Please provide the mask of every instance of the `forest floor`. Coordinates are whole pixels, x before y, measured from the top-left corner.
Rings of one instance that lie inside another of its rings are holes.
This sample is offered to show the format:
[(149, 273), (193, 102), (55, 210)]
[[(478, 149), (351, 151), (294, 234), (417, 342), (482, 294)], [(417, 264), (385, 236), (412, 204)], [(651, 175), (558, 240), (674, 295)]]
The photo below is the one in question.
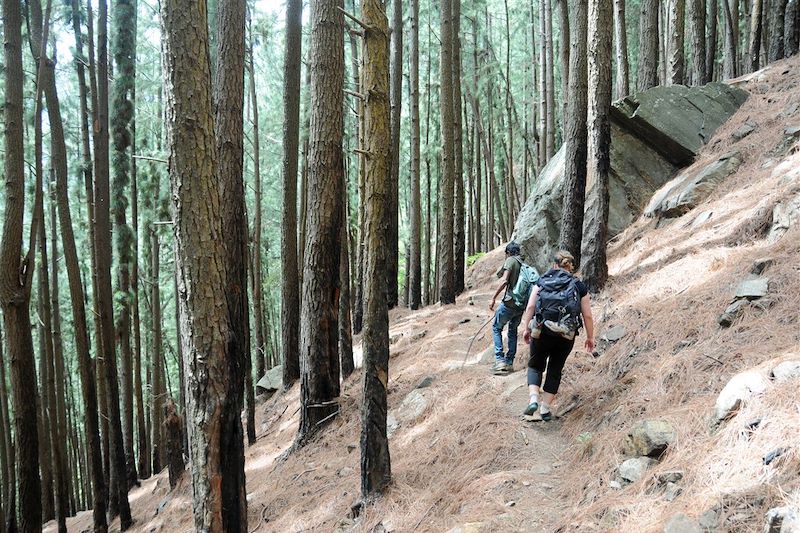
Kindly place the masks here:
[[(741, 153), (744, 163), (695, 208), (675, 220), (640, 219), (610, 244), (610, 285), (593, 303), (598, 338), (619, 325), (626, 331), (619, 341), (600, 340), (598, 359), (578, 349), (569, 357), (555, 411), (565, 415), (549, 423), (524, 421), (527, 346), (520, 340), (515, 372), (505, 377), (491, 376), (492, 346), (488, 306), (497, 282), (494, 273), (504, 257), (500, 248), (481, 258), (467, 273), (467, 289), (453, 306), (392, 310), (389, 396), (393, 482), (386, 495), (354, 518), (350, 507), (359, 500), (360, 377), (358, 372), (343, 384), (339, 414), (309, 446), (280, 459), (293, 442), (299, 419), (298, 385), (258, 405), (258, 442), (245, 451), (250, 532), (349, 531), (548, 531), (659, 531), (679, 511), (693, 518), (713, 510), (716, 531), (762, 531), (768, 507), (800, 504), (800, 412), (795, 383), (770, 385), (767, 393), (746, 401), (739, 413), (713, 432), (708, 423), (716, 398), (731, 376), (748, 369), (767, 370), (779, 360), (800, 359), (800, 229), (796, 221), (784, 236), (770, 234), (774, 211), (794, 199), (800, 204), (800, 150), (785, 129), (800, 124), (800, 58), (779, 62), (739, 83), (752, 95), (732, 119), (720, 128), (691, 168), (698, 170), (734, 149)], [(170, 493), (165, 471), (130, 492), (135, 532), (193, 531), (189, 475)], [(638, 422), (655, 418), (674, 425), (678, 436), (665, 456), (639, 481), (614, 487), (625, 435)], [(720, 328), (716, 321), (755, 261), (769, 256), (769, 294), (763, 305), (749, 306), (730, 328)], [(653, 482), (660, 474), (681, 471), (680, 494), (670, 499)], [(90, 511), (67, 521), (70, 531), (90, 530)], [(780, 448), (785, 451), (779, 460), (763, 465), (764, 454)], [(742, 138), (734, 134), (746, 123), (754, 124), (754, 132)], [(756, 431), (742, 429), (753, 419), (765, 420)], [(479, 329), (468, 358), (466, 350)]]

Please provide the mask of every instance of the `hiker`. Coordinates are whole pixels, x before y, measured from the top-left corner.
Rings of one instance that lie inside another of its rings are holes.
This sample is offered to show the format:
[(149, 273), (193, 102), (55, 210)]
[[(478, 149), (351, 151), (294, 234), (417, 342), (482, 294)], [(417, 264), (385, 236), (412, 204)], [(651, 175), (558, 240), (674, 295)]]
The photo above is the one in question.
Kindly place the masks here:
[[(587, 286), (574, 275), (574, 258), (569, 252), (561, 250), (555, 255), (553, 268), (539, 278), (531, 293), (522, 319), (525, 323), (524, 340), (531, 345), (527, 379), (530, 397), (528, 407), (524, 410), (524, 415), (532, 415), (538, 410), (543, 421), (552, 420), (551, 408), (560, 384), (563, 367), (574, 345), (575, 336), (583, 323), (586, 328), (587, 337), (584, 347), (591, 353), (594, 349), (594, 326)], [(542, 378), (546, 368), (546, 377), (542, 388)], [(540, 399), (540, 386), (544, 391)]]
[[(505, 262), (497, 272), (497, 276), (501, 278), (500, 282), (489, 306), (489, 310), (495, 310), (497, 296), (505, 290), (502, 300), (495, 313), (493, 324), (493, 334), (495, 353), (495, 363), (491, 371), (497, 375), (506, 374), (513, 371), (513, 364), (517, 348), (518, 329), (523, 311), (523, 306), (515, 302), (511, 290), (516, 286), (523, 263), (520, 254), (520, 246), (513, 241), (508, 243), (505, 249)], [(508, 342), (508, 351), (504, 352), (503, 346), (502, 331), (508, 325), (507, 338)]]

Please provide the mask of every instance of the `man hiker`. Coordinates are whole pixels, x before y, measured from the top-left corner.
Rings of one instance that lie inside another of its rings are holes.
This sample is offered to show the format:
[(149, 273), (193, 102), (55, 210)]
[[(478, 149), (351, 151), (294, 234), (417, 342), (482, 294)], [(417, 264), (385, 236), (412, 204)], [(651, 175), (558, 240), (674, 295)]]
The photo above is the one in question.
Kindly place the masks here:
[[(586, 327), (587, 338), (584, 347), (591, 353), (594, 349), (594, 326), (587, 286), (574, 275), (574, 257), (568, 252), (561, 250), (555, 255), (553, 268), (539, 278), (532, 290), (522, 319), (526, 325), (524, 333), (525, 342), (530, 344), (530, 354), (527, 379), (530, 398), (528, 407), (524, 411), (524, 415), (532, 415), (538, 410), (544, 422), (552, 419), (551, 407), (560, 386), (562, 371), (567, 358), (572, 350), (576, 335), (582, 324)], [(540, 398), (540, 387), (544, 391)], [(543, 388), (542, 382), (546, 370)]]
[[(518, 327), (522, 318), (523, 308), (515, 302), (511, 290), (516, 286), (523, 262), (520, 256), (520, 246), (512, 240), (505, 248), (505, 261), (501, 268), (497, 271), (497, 275), (501, 280), (493, 297), (489, 309), (494, 311), (497, 297), (501, 292), (505, 291), (503, 298), (495, 313), (493, 324), (493, 334), (495, 353), (495, 363), (491, 371), (496, 375), (504, 375), (513, 371), (513, 364), (517, 348), (517, 341)], [(502, 331), (508, 324), (508, 351), (504, 352), (503, 346)]]

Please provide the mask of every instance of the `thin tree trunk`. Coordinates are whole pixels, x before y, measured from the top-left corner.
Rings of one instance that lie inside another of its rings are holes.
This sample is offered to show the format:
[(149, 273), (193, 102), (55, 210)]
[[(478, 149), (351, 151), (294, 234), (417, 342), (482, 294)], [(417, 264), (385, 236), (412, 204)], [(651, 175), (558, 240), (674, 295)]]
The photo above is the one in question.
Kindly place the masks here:
[(684, 58), (685, 24), (685, 10), (686, 0), (671, 0), (669, 4), (669, 44), (668, 48), (669, 62), (668, 82), (672, 84), (683, 84), (684, 80), (685, 62)]
[(637, 91), (643, 91), (658, 85), (659, 30), (658, 20), (659, 16), (659, 0), (642, 0), (641, 5), (639, 24), (639, 56), (637, 74)]
[(723, 79), (727, 80), (738, 76), (737, 61), (737, 44), (738, 7), (738, 0), (720, 0), (722, 1), (725, 24), (723, 66)]
[(307, 236), (305, 244), (300, 337), (301, 379), (301, 418), (297, 444), (302, 445), (319, 430), (321, 425), (330, 420), (338, 413), (339, 377), (338, 328), (340, 239), (341, 235), (341, 189), (344, 185), (344, 172), (342, 148), (343, 113), (344, 53), (343, 33), (344, 25), (341, 0), (320, 0), (312, 5), (311, 22), (311, 45), (309, 65), (311, 76), (311, 101), (310, 110)]
[(751, 72), (758, 70), (760, 65), (761, 34), (762, 30), (762, 0), (752, 0), (750, 27), (750, 36), (748, 52), (749, 68)]
[[(566, 127), (568, 103), (569, 85), (570, 52), (570, 26), (569, 5), (568, 0), (557, 0), (559, 7), (559, 17), (560, 35), (559, 50), (561, 73), (561, 83), (562, 91), (561, 95), (562, 127), (562, 138), (563, 136), (563, 131)], [(548, 2), (553, 0), (544, 0)]]
[(708, 82), (706, 64), (706, 23), (705, 0), (688, 0), (689, 16), (689, 30), (692, 43), (692, 67), (691, 78), (693, 85), (703, 85)]
[(286, 46), (284, 64), (284, 88), (283, 99), (284, 103), (283, 160), (282, 174), (283, 188), (283, 212), (281, 228), (281, 259), (282, 265), (281, 322), (283, 374), (283, 387), (287, 388), (300, 377), (299, 349), (300, 297), (300, 288), (298, 276), (296, 197), (299, 133), (301, 48), (302, 44), (302, 0), (287, 0), (286, 37)]
[(460, 22), (461, 16), (461, 0), (451, 0), (452, 4), (452, 95), (453, 118), (454, 198), (453, 243), (453, 289), (456, 295), (462, 293), (464, 289), (465, 263), (465, 235), (464, 231), (465, 221), (464, 167), (463, 146), (461, 74), (462, 69), (461, 62)]
[(411, 124), (410, 210), (410, 266), (408, 274), (409, 296), (409, 307), (413, 310), (419, 309), (422, 303), (421, 226), (420, 165), (419, 68), (419, 0), (410, 0), (410, 23), (411, 31), (409, 77)]
[(565, 132), (565, 147), (566, 153), (564, 173), (565, 177), (562, 222), (560, 237), (560, 247), (572, 253), (576, 260), (576, 267), (580, 264), (587, 166), (587, 0), (576, 0), (573, 4), (571, 41), (574, 45), (571, 51), (569, 104)]
[(391, 309), (398, 304), (399, 233), (399, 174), (400, 139), (402, 92), (403, 55), (402, 0), (392, 0), (391, 62), (391, 80), (390, 91), (391, 113), (391, 140), (390, 163), (391, 179), (388, 199), (390, 212), (389, 229), (387, 240), (389, 254), (387, 260), (386, 270), (388, 294), (387, 304)]
[(717, 6), (718, 0), (707, 0), (708, 4), (707, 18), (708, 28), (706, 52), (706, 70), (705, 83), (713, 81), (716, 62), (717, 45), (718, 35), (718, 8)]
[[(55, 408), (51, 409), (50, 400), (54, 395), (50, 389), (55, 387), (54, 377), (51, 315), (49, 305), (50, 293), (46, 244), (43, 212), (38, 225), (39, 270), (38, 275), (37, 312), (39, 319), (37, 323), (40, 385), (36, 393), (38, 409), (37, 420), (40, 441), (39, 452), (39, 461), (42, 480), (42, 521), (47, 522), (56, 518), (55, 501), (56, 484), (54, 480), (55, 474), (55, 458), (52, 439), (57, 434)], [(37, 153), (35, 165), (38, 172), (42, 172), (41, 155), (41, 116), (34, 118), (37, 123), (36, 127), (37, 146), (35, 150)]]
[(156, 225), (150, 227), (150, 244), (151, 263), (150, 267), (151, 289), (151, 318), (152, 322), (151, 373), (151, 419), (152, 443), (152, 470), (154, 474), (159, 473), (165, 464), (165, 451), (163, 443), (161, 428), (163, 419), (163, 408), (165, 400), (165, 392), (162, 388), (162, 358), (163, 350), (162, 327), (160, 292), (160, 245)]
[[(626, 0), (614, 0), (614, 21), (616, 53), (616, 98), (620, 99), (630, 94), (628, 50), (626, 18)], [(704, 0), (692, 0), (701, 2)]]
[(6, 516), (0, 526), (5, 533), (12, 533), (17, 531), (16, 510), (16, 473), (15, 465), (16, 461), (15, 444), (12, 438), (12, 430), (8, 400), (9, 396), (6, 384), (6, 367), (4, 359), (4, 342), (0, 331), (0, 425), (3, 429), (2, 438), (5, 451), (3, 466), (3, 475), (4, 483), (2, 487), (2, 494)]
[(769, 62), (777, 61), (784, 58), (785, 52), (784, 32), (785, 28), (785, 13), (788, 0), (772, 0), (771, 6), (770, 27), (770, 36), (768, 56)]
[(785, 56), (789, 57), (797, 54), (800, 47), (800, 9), (798, 6), (798, 0), (788, 0), (785, 15), (784, 38)]
[(343, 380), (348, 377), (355, 371), (353, 352), (350, 286), (350, 262), (349, 257), (350, 253), (348, 233), (349, 224), (348, 215), (347, 187), (345, 186), (342, 191), (343, 195), (341, 208), (342, 212), (340, 265), (340, 288), (339, 311), (340, 315), (339, 326), (339, 352), (341, 369)]
[[(426, 69), (426, 109), (425, 142), (426, 191), (425, 192), (426, 203), (425, 225), (424, 230), (422, 271), (423, 273), (421, 287), (423, 305), (429, 305), (432, 300), (430, 287), (431, 273), (431, 207), (432, 199), (431, 194), (432, 188), (431, 183), (432, 179), (430, 159), (430, 140), (432, 97), (431, 77), (432, 65), (432, 59), (429, 54)], [(428, 10), (427, 18), (428, 36), (427, 47), (431, 51), (431, 10)]]
[(588, 202), (593, 218), (588, 230), (587, 241), (587, 256), (584, 263), (584, 278), (591, 289), (597, 291), (603, 288), (608, 278), (608, 271), (606, 255), (608, 235), (610, 150), (611, 138), (609, 114), (611, 107), (611, 44), (612, 0), (591, 0), (589, 10), (589, 49), (588, 82), (589, 88), (588, 117), (589, 156), (587, 160), (592, 162), (587, 177)]
[(453, 30), (451, 0), (441, 0), (440, 15), (440, 38), (441, 42), (440, 63), (440, 107), (442, 160), (443, 172), (439, 187), (439, 225), (441, 233), (437, 234), (437, 259), (440, 265), (438, 280), (438, 298), (443, 305), (455, 303), (453, 244), (453, 217), (455, 170), (454, 163), (453, 100), (453, 71), (452, 67), (453, 55)]

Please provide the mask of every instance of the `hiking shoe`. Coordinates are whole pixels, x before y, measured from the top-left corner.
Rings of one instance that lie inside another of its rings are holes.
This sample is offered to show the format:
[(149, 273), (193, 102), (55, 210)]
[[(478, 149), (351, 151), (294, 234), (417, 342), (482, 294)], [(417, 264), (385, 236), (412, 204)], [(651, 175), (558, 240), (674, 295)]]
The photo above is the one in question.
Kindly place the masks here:
[(524, 411), (524, 415), (529, 416), (533, 415), (537, 410), (538, 410), (539, 406), (538, 402), (531, 402)]
[(548, 328), (551, 332), (561, 334), (567, 334), (571, 333), (571, 329), (565, 325), (558, 322), (548, 320), (544, 320), (544, 326)]
[(542, 420), (546, 422), (552, 420), (553, 416), (552, 412), (550, 411), (549, 411), (545, 413), (540, 413)]
[(493, 371), (494, 375), (506, 375), (512, 372), (513, 368), (509, 365), (505, 363), (499, 363), (493, 367)]

